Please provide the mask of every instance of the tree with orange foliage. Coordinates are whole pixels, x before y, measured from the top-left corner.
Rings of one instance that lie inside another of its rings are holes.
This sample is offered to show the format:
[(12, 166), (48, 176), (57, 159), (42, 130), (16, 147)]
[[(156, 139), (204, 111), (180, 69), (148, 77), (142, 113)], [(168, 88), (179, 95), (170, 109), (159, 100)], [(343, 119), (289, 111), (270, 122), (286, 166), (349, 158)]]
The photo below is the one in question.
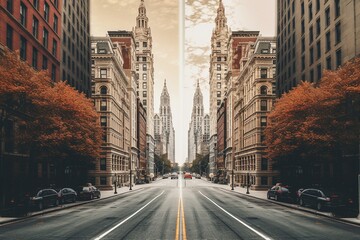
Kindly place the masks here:
[(67, 157), (77, 157), (83, 159), (91, 160), (99, 156), (101, 141), (102, 130), (99, 123), (99, 117), (95, 110), (91, 101), (64, 82), (52, 83), (46, 71), (35, 71), (25, 62), (20, 61), (17, 54), (5, 51), (5, 54), (0, 57), (0, 103), (9, 110), (21, 108), (23, 114), (29, 117), (22, 120), (26, 127), (22, 139), (29, 147), (30, 152), (39, 155)]
[(268, 125), (265, 131), (265, 142), (267, 146), (267, 156), (272, 159), (290, 161), (295, 159), (328, 158), (329, 156), (341, 158), (342, 155), (350, 151), (355, 151), (359, 140), (359, 131), (360, 127), (359, 123), (360, 89), (360, 59), (356, 58), (348, 62), (336, 71), (325, 71), (320, 83), (316, 85), (306, 82), (304, 82), (278, 100), (273, 110), (268, 117)]

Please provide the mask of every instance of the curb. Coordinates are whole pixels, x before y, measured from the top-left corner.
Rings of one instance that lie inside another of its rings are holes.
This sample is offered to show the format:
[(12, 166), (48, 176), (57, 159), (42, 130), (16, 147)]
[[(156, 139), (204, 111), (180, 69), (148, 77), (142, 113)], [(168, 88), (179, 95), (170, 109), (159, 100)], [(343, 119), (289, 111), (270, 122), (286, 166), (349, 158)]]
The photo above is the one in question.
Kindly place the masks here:
[(243, 193), (230, 190), (220, 187), (218, 188), (228, 192), (235, 193), (239, 195), (246, 196), (253, 198), (258, 199), (265, 201), (271, 202), (275, 204), (279, 205), (293, 209), (309, 213), (316, 214), (314, 215), (325, 217), (330, 219), (335, 220), (339, 222), (343, 222), (355, 225), (360, 226), (360, 222), (356, 222), (349, 220), (341, 218), (339, 218), (335, 216), (331, 216), (319, 211), (309, 209), (298, 206), (296, 205), (295, 207), (293, 204), (289, 204), (277, 201), (272, 200), (270, 199), (266, 199), (258, 197), (251, 195), (245, 194)]
[(105, 197), (88, 201), (81, 202), (77, 202), (71, 205), (62, 205), (41, 211), (37, 212), (30, 212), (33, 214), (22, 217), (11, 219), (0, 222), (0, 226), (10, 223), (15, 222), (19, 222), (33, 217), (42, 215), (59, 211), (83, 205), (90, 203), (104, 200), (109, 198), (113, 198), (121, 195), (139, 191), (140, 190), (145, 189), (143, 187), (133, 190), (128, 190), (127, 192), (123, 192)]

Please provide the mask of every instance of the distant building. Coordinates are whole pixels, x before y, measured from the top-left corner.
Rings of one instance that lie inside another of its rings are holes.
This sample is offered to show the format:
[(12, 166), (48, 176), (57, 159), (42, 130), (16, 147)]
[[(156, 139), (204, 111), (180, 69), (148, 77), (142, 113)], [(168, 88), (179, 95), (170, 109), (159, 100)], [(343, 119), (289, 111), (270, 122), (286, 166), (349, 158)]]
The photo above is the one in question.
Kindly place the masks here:
[(240, 75), (235, 79), (237, 88), (235, 94), (233, 127), (233, 150), (235, 157), (235, 181), (242, 185), (251, 184), (253, 189), (268, 189), (268, 187), (275, 183), (278, 172), (273, 170), (273, 162), (265, 157), (264, 130), (267, 124), (267, 115), (271, 110), (276, 97), (275, 92), (275, 75), (276, 43), (275, 38), (269, 38), (259, 37), (255, 43), (248, 43), (248, 47), (244, 49), (243, 57), (240, 61)]
[[(72, 1), (63, 0), (61, 15), (63, 20), (58, 20), (58, 26), (62, 25), (61, 31), (58, 34), (62, 41), (57, 44), (61, 46), (61, 56), (60, 71), (61, 79), (66, 81), (72, 86), (80, 92), (84, 92), (88, 98), (91, 94), (91, 59), (90, 36), (90, 0)], [(56, 2), (62, 2), (60, 1), (45, 1), (52, 5)], [(33, 1), (37, 3), (41, 1)]]
[(115, 182), (121, 185), (129, 181), (129, 169), (131, 146), (130, 127), (131, 121), (130, 100), (128, 90), (130, 83), (123, 69), (124, 61), (121, 47), (112, 43), (109, 37), (92, 37), (91, 41), (92, 49), (92, 60), (94, 72), (93, 84), (94, 90), (92, 97), (94, 101), (96, 110), (100, 113), (100, 123), (104, 131), (101, 157), (97, 159), (94, 168), (89, 170), (89, 181), (102, 189), (112, 189)]
[(210, 129), (209, 122), (209, 115), (204, 115), (203, 97), (200, 86), (198, 81), (197, 84), (193, 99), (193, 105), (191, 117), (191, 121), (189, 125), (188, 134), (188, 152), (187, 161), (191, 164), (196, 158), (196, 154), (205, 155), (209, 153), (208, 145), (209, 127)]
[(147, 127), (146, 121), (147, 121), (146, 111), (139, 99), (137, 99), (137, 129), (138, 129), (137, 133), (137, 137), (138, 141), (137, 140), (138, 158), (138, 163), (136, 169), (137, 178), (145, 178), (147, 171), (148, 166), (147, 161), (147, 156), (148, 152), (147, 147), (147, 135), (146, 131)]
[(301, 81), (318, 82), (321, 78), (323, 71), (326, 69), (334, 70), (345, 62), (360, 54), (360, 12), (360, 3), (358, 0), (304, 1), (293, 1), (277, 0), (277, 43), (278, 47), (277, 56), (277, 73), (276, 77), (277, 87), (277, 95), (280, 96), (299, 84)]

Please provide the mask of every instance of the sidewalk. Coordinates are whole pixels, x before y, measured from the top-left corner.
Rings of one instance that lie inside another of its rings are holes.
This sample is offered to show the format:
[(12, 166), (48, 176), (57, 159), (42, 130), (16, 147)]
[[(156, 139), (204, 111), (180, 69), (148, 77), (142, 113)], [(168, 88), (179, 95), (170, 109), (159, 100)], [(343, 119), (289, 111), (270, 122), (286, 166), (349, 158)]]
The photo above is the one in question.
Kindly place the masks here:
[[(267, 199), (267, 190), (263, 191), (259, 190), (257, 191), (249, 189), (249, 194), (246, 194), (246, 190), (248, 190), (244, 187), (234, 187), (234, 190), (231, 190), (231, 185), (215, 184), (213, 185), (216, 186), (225, 190), (239, 194), (242, 194), (247, 196), (266, 200), (266, 201), (270, 201), (277, 204), (301, 211), (303, 211), (323, 216), (341, 221), (358, 225), (360, 225), (360, 219), (354, 218), (340, 218), (335, 216), (331, 213), (330, 212), (326, 212), (318, 211), (314, 209), (305, 207), (302, 207), (296, 204), (281, 202)], [(207, 180), (203, 178), (201, 179), (210, 183), (211, 182)]]

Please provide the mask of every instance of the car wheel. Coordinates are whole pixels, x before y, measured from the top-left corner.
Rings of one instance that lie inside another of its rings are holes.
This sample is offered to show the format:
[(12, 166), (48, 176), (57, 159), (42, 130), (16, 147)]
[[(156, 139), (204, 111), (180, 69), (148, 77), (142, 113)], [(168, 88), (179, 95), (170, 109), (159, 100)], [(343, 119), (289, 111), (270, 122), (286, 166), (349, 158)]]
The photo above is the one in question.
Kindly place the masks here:
[(43, 210), (43, 204), (44, 203), (40, 202), (38, 204), (38, 210), (41, 210), (39, 211)]
[(271, 194), (267, 193), (267, 199), (270, 199), (270, 195)]
[(317, 210), (320, 211), (322, 210), (322, 204), (323, 203), (319, 202), (317, 204)]
[(304, 203), (302, 198), (299, 199), (299, 204), (300, 206), (304, 206)]
[(100, 200), (101, 196), (101, 193), (99, 193), (98, 197)]

